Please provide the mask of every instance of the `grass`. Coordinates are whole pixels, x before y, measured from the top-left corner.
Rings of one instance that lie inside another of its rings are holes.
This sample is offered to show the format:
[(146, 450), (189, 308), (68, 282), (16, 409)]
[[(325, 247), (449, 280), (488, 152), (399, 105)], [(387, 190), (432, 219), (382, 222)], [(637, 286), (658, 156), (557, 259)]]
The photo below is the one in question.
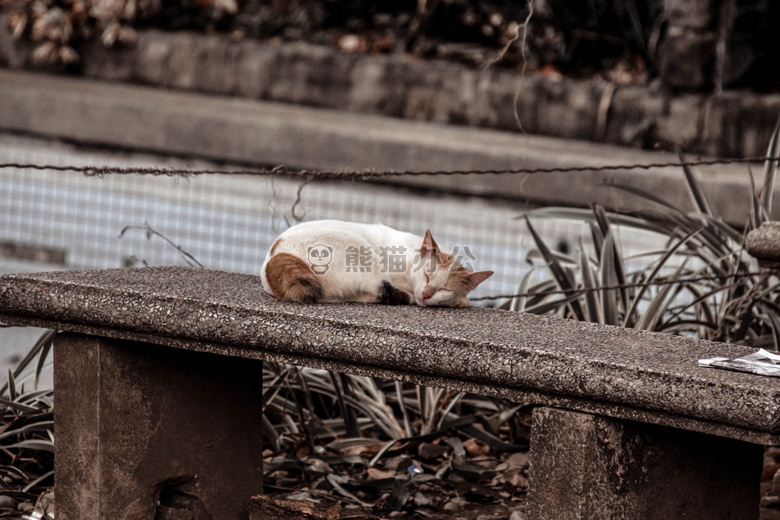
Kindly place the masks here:
[(0, 518), (17, 517), (23, 513), (37, 511), (41, 518), (52, 518), (46, 515), (52, 498), (50, 494), (54, 479), (54, 406), (52, 389), (38, 389), (38, 382), (42, 371), (46, 369), (55, 331), (46, 331), (13, 372), (9, 371), (7, 381), (0, 391), (0, 495), (9, 498), (0, 509)]
[[(777, 161), (766, 161), (760, 192), (753, 189), (750, 215), (743, 231), (733, 229), (712, 213), (696, 171), (687, 165), (682, 169), (695, 210), (686, 213), (657, 195), (628, 186), (609, 184), (630, 197), (638, 197), (657, 206), (658, 211), (629, 214), (610, 211), (597, 205), (590, 209), (544, 208), (523, 215), (537, 248), (531, 260), (536, 267), (549, 273), (549, 278), (531, 285), (529, 275), (519, 284), (518, 292), (525, 295), (505, 303), (505, 309), (558, 316), (637, 329), (683, 334), (699, 338), (766, 348), (777, 350), (780, 345), (780, 293), (776, 275), (762, 271), (744, 248), (745, 234), (771, 219)], [(547, 218), (580, 220), (590, 230), (591, 244), (581, 243), (577, 253), (569, 255), (555, 252), (535, 230), (533, 220)], [(637, 232), (650, 233), (661, 246), (625, 257), (620, 236)], [(780, 124), (779, 120), (768, 148), (768, 157), (777, 156), (780, 151)]]

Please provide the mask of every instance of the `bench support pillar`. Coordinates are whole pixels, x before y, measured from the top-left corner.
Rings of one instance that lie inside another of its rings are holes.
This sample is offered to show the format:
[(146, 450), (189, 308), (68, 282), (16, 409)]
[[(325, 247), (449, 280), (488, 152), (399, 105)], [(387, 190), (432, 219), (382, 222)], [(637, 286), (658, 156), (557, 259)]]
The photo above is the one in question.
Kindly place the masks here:
[(759, 479), (762, 467), (762, 446), (699, 433), (551, 408), (536, 408), (533, 413), (531, 440), (527, 520), (621, 519), (646, 520), (662, 518), (685, 518), (691, 520), (759, 519)]
[(64, 334), (55, 340), (56, 448), (57, 518), (63, 520), (153, 520), (157, 518), (191, 518), (195, 520), (244, 520), (248, 517), (250, 497), (262, 492), (262, 362), (195, 352), (155, 345), (71, 334)]

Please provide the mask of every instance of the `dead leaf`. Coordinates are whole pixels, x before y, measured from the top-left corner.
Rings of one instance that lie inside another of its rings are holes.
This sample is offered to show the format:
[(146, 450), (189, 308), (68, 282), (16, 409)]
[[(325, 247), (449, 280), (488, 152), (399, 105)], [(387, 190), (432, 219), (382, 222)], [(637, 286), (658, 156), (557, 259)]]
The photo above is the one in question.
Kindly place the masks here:
[(540, 73), (542, 77), (549, 80), (556, 81), (560, 81), (563, 79), (563, 75), (557, 68), (552, 65), (546, 65), (541, 68)]
[(213, 4), (220, 17), (224, 14), (228, 14), (232, 15), (238, 12), (238, 3), (234, 0), (214, 0)]
[(423, 459), (437, 459), (444, 456), (449, 452), (450, 448), (447, 446), (443, 446), (439, 444), (429, 443), (421, 443), (418, 447), (418, 456)]
[(522, 469), (528, 467), (529, 463), (529, 452), (515, 452), (508, 457), (504, 462), (498, 465), (495, 469), (498, 471), (504, 471), (510, 469)]
[(451, 512), (460, 511), (463, 507), (467, 505), (467, 501), (461, 497), (456, 497), (446, 502), (443, 506), (441, 510)]
[(760, 480), (764, 481), (773, 480), (774, 476), (780, 469), (780, 464), (774, 464), (765, 467), (762, 472)]
[(464, 441), (463, 445), (468, 454), (472, 456), (483, 456), (489, 453), (490, 449), (487, 445), (481, 442), (475, 438), (471, 438)]
[(468, 462), (453, 461), (452, 466), (453, 471), (463, 478), (472, 482), (488, 480), (492, 479), (496, 474), (494, 470), (489, 470)]
[(341, 453), (345, 454), (358, 455), (364, 455), (370, 458), (377, 453), (383, 446), (383, 444), (373, 444), (371, 445), (355, 446), (341, 450)]
[(327, 475), (333, 473), (332, 468), (325, 462), (319, 459), (310, 458), (306, 460), (307, 468), (306, 466), (306, 473), (319, 476), (322, 475)]
[(431, 500), (427, 498), (427, 497), (420, 492), (418, 490), (413, 497), (415, 505), (418, 506), (422, 507), (431, 505)]
[(395, 470), (404, 462), (408, 461), (408, 457), (401, 455), (396, 456), (387, 458), (383, 460), (383, 466), (388, 470)]
[(58, 55), (59, 61), (65, 64), (70, 64), (79, 62), (79, 56), (77, 52), (71, 46), (63, 45), (58, 51)]
[(309, 446), (307, 444), (301, 443), (297, 449), (296, 450), (296, 456), (299, 460), (303, 460), (307, 458), (310, 452)]
[(383, 479), (390, 478), (395, 478), (395, 472), (391, 471), (384, 471), (379, 469), (375, 467), (367, 468), (367, 478), (371, 480)]
[(366, 52), (368, 49), (365, 39), (361, 36), (350, 34), (347, 34), (336, 37), (336, 45), (342, 50), (348, 52)]
[(22, 36), (27, 25), (28, 18), (25, 14), (16, 12), (15, 13), (11, 13), (9, 17), (8, 26), (11, 31), (12, 35), (12, 39), (17, 40)]
[(462, 460), (466, 458), (466, 451), (463, 442), (457, 437), (449, 437), (444, 439), (445, 443), (452, 447), (453, 451), (454, 458), (457, 460)]
[(520, 471), (516, 470), (509, 470), (505, 475), (505, 482), (517, 488), (521, 489), (525, 489), (528, 487), (528, 483), (527, 479)]

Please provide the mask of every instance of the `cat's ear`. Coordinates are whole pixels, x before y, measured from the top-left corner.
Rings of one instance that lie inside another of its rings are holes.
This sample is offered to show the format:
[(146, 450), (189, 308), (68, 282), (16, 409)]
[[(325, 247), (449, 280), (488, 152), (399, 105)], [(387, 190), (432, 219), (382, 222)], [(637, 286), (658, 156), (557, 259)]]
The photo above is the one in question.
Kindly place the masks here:
[(427, 230), (420, 249), (420, 256), (423, 258), (429, 256), (434, 256), (438, 254), (438, 246), (434, 240), (431, 234), (430, 230)]
[(494, 271), (481, 271), (477, 272), (474, 272), (468, 275), (467, 279), (468, 290), (471, 291), (475, 289), (478, 285), (494, 274)]

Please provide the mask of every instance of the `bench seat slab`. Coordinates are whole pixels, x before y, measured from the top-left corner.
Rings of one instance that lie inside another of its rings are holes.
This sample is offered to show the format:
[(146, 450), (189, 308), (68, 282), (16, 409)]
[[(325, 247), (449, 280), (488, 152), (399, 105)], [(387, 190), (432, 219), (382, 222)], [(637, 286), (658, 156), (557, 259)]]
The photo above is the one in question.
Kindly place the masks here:
[(258, 276), (182, 267), (162, 267), (6, 275), (0, 277), (0, 321), (7, 324), (40, 326), (99, 336), (146, 342), (225, 355), (291, 363), (488, 394), (526, 402), (660, 424), (769, 445), (780, 444), (780, 379), (699, 367), (697, 361), (703, 358), (745, 356), (755, 348), (497, 310), (477, 308), (458, 309), (348, 304), (308, 305), (282, 302), (265, 293)]

